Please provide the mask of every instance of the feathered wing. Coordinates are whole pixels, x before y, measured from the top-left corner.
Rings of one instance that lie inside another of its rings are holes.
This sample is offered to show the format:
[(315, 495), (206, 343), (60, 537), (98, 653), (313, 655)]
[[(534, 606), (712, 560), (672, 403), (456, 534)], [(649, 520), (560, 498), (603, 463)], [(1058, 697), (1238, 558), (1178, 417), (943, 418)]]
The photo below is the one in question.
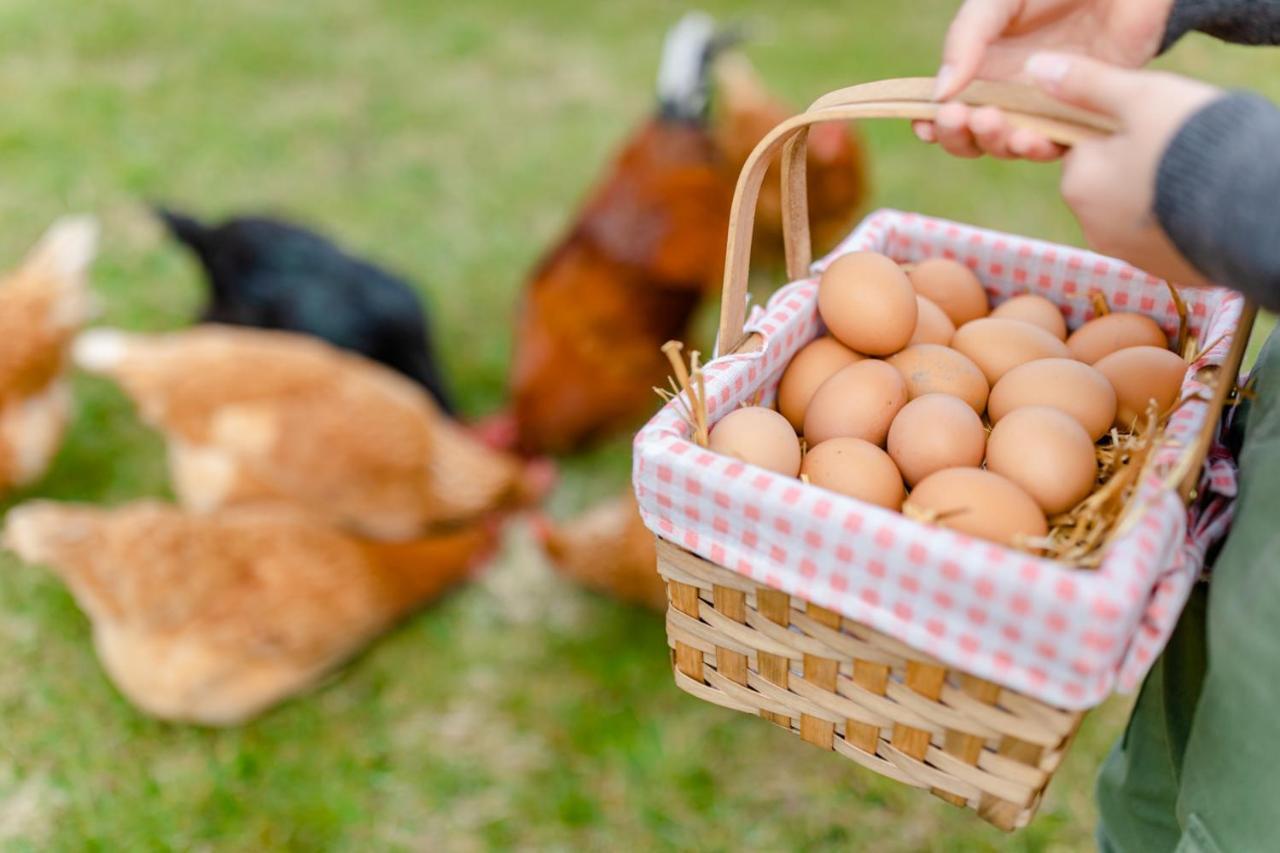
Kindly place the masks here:
[(109, 509), (40, 502), (13, 509), (4, 532), (6, 545), (26, 561), (47, 564), (68, 586), (93, 623), (96, 649), (111, 678), (132, 701), (155, 716), (213, 724), (237, 723), (309, 685), (399, 618), (465, 576), (493, 543), (493, 529), (480, 524), (433, 539), (389, 547), (354, 539), (296, 510), (278, 506), (247, 507), (196, 516), (150, 501)]
[(136, 402), (144, 419), (167, 435), (173, 460), (200, 462), (199, 472), (175, 470), (174, 479), (185, 502), (202, 509), (265, 498), (285, 498), (367, 534), (384, 538), (408, 538), (435, 523), (471, 518), (522, 497), (523, 468), (514, 458), (486, 448), (441, 414), (416, 386), (388, 369), (301, 335), (208, 325), (167, 336), (135, 336), (107, 330), (86, 333), (75, 350), (82, 366), (113, 376)]

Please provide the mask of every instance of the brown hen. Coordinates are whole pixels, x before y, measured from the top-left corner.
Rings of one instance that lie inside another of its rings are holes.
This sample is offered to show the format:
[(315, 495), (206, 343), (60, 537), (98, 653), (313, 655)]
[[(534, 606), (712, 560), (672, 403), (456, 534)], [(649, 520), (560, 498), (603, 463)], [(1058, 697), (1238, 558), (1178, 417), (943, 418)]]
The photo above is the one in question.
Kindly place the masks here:
[(547, 484), (544, 469), (486, 447), (442, 413), (421, 389), (391, 369), (304, 335), (209, 324), (172, 334), (138, 335), (103, 328), (85, 332), (74, 346), (75, 359), (84, 369), (111, 376), (136, 403), (142, 419), (165, 435), (174, 490), (186, 508), (201, 511), (262, 500), (284, 500), (365, 535), (387, 540), (412, 539), (432, 525), (466, 519), (538, 498)]
[[(723, 267), (730, 203), (740, 167), (761, 137), (792, 112), (767, 93), (743, 56), (720, 57), (729, 39), (707, 16), (694, 14), (684, 17), (667, 36), (658, 78), (659, 110), (633, 133), (597, 183), (561, 240), (545, 255), (526, 284), (519, 311), (511, 377), (515, 442), (521, 451), (534, 454), (567, 452), (636, 424), (657, 405), (651, 387), (665, 384), (668, 366), (659, 349), (667, 340), (686, 338), (690, 320), (706, 292), (718, 290)], [(830, 243), (847, 226), (864, 198), (866, 184), (861, 146), (844, 126), (815, 129), (808, 156), (815, 233), (820, 243)], [(757, 228), (763, 258), (781, 258), (780, 189), (775, 168), (763, 190)], [(711, 114), (711, 70), (723, 66), (717, 76), (719, 108)]]
[(546, 255), (528, 280), (519, 309), (511, 381), (518, 448), (527, 453), (562, 453), (632, 424), (654, 407), (653, 385), (663, 383), (666, 367), (658, 348), (667, 340), (683, 336), (690, 317), (722, 262), (732, 185), (706, 124), (707, 66), (717, 49), (715, 25), (703, 15), (683, 18), (667, 39), (659, 77), (659, 111), (634, 132), (604, 173), (560, 241)]
[(9, 511), (4, 543), (26, 562), (47, 565), (67, 586), (92, 623), (94, 646), (109, 677), (133, 704), (158, 718), (224, 726), (241, 722), (310, 685), (405, 615), (466, 578), (496, 545), (497, 525), (483, 520), (414, 542), (387, 544), (354, 538), (287, 506), (254, 506), (197, 515), (157, 502), (141, 502), (113, 509), (35, 501)]

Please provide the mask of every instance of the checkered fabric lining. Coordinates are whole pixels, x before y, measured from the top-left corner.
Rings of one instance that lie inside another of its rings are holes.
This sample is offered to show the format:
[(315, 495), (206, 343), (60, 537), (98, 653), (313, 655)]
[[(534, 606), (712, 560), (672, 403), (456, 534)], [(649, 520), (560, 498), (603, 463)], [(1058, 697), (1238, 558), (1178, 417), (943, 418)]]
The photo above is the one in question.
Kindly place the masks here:
[[(1205, 500), (1189, 512), (1156, 473), (1145, 478), (1135, 499), (1144, 506), (1133, 525), (1112, 543), (1099, 570), (1084, 571), (939, 528), (924, 526), (895, 513), (698, 448), (673, 405), (666, 406), (636, 436), (633, 477), (643, 519), (653, 532), (719, 565), (875, 628), (953, 666), (1060, 707), (1078, 709), (1097, 705), (1114, 689), (1131, 690), (1140, 682), (1169, 636), (1212, 541), (1226, 532), (1235, 488), (1235, 470), (1228, 455), (1215, 450), (1204, 472)], [(836, 256), (855, 250), (879, 250), (904, 263), (938, 255), (959, 259), (977, 272), (995, 303), (1022, 292), (1041, 293), (1059, 304), (1072, 328), (1092, 318), (1091, 291), (1101, 290), (1114, 310), (1138, 311), (1157, 319), (1171, 336), (1177, 329), (1177, 311), (1164, 283), (1121, 262), (1084, 251), (908, 213), (883, 210), (868, 217), (835, 251), (814, 265), (815, 277)], [(781, 372), (796, 351), (823, 331), (816, 304), (816, 277), (785, 286), (752, 315), (747, 327), (765, 338), (761, 352), (719, 357), (705, 368), (711, 422), (747, 401), (772, 398)], [(1194, 377), (1199, 367), (1224, 360), (1241, 315), (1242, 298), (1225, 288), (1186, 291), (1192, 338), (1212, 345), (1188, 371), (1183, 396), (1207, 391)], [(1161, 453), (1160, 465), (1170, 467), (1210, 414), (1207, 403), (1195, 399), (1179, 409), (1168, 430), (1172, 445)]]

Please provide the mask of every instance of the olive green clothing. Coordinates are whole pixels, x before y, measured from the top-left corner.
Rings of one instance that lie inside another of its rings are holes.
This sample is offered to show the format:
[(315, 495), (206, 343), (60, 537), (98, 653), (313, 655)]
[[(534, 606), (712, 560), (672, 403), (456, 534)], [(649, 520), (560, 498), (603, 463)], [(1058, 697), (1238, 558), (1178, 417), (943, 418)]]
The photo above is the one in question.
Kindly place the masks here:
[(1242, 416), (1245, 432), (1240, 457), (1240, 489), (1234, 524), (1213, 567), (1211, 583), (1197, 586), (1169, 643), (1142, 688), (1126, 732), (1105, 763), (1098, 781), (1099, 847), (1108, 853), (1158, 851), (1244, 853), (1280, 851), (1280, 652), (1280, 335), (1271, 335), (1257, 366), (1257, 395)]

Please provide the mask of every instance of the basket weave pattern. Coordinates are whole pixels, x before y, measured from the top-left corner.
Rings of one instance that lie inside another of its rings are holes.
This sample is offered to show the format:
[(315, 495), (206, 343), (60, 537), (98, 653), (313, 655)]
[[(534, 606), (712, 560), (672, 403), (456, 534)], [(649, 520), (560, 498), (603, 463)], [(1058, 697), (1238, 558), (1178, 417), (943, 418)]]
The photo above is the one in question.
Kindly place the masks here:
[(667, 632), (679, 687), (702, 700), (771, 720), (820, 748), (833, 750), (877, 773), (918, 788), (927, 789), (954, 804), (967, 806), (1001, 829), (1012, 830), (1028, 824), (1084, 713), (1063, 711), (953, 669), (897, 641), (830, 611), (763, 586), (659, 540), (658, 569), (669, 585)]

